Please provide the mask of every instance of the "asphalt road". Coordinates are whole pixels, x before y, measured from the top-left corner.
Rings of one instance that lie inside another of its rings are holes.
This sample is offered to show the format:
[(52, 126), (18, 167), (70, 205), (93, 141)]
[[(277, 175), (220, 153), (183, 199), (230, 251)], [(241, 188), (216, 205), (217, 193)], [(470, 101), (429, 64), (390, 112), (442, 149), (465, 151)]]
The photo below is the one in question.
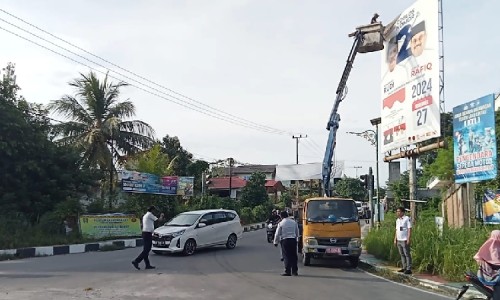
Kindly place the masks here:
[(151, 255), (150, 259), (156, 270), (135, 270), (130, 261), (140, 252), (140, 248), (106, 252), (90, 253), (46, 257), (0, 262), (0, 299), (30, 300), (35, 299), (52, 300), (85, 299), (205, 299), (236, 299), (240, 300), (259, 299), (274, 300), (291, 299), (302, 300), (306, 299), (383, 300), (450, 299), (393, 283), (349, 267), (349, 263), (323, 263), (313, 260), (313, 266), (303, 267), (299, 262), (299, 277), (283, 277), (279, 275), (283, 269), (278, 249), (267, 243), (264, 230), (246, 233), (235, 249), (218, 248), (201, 251), (190, 257), (176, 255), (168, 256)]

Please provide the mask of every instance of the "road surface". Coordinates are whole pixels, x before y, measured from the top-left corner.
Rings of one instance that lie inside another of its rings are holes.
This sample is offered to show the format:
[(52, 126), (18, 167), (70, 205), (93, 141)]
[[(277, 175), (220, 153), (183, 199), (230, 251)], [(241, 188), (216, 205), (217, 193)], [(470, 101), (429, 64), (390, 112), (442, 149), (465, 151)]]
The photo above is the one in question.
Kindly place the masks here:
[(158, 268), (154, 270), (135, 270), (131, 264), (132, 259), (140, 252), (140, 248), (127, 249), (116, 251), (65, 255), (0, 262), (0, 299), (30, 300), (35, 299), (52, 300), (85, 299), (203, 299), (252, 300), (257, 299), (276, 300), (291, 299), (302, 300), (306, 299), (381, 300), (394, 299), (403, 300), (430, 299), (450, 299), (393, 283), (349, 267), (348, 263), (333, 263), (323, 264), (313, 261), (314, 266), (304, 267), (299, 263), (299, 277), (283, 277), (279, 275), (283, 269), (278, 249), (266, 242), (266, 231), (262, 230), (244, 234), (243, 238), (235, 249), (231, 250), (220, 248), (201, 251), (190, 257), (176, 255), (168, 256), (150, 255), (151, 262)]

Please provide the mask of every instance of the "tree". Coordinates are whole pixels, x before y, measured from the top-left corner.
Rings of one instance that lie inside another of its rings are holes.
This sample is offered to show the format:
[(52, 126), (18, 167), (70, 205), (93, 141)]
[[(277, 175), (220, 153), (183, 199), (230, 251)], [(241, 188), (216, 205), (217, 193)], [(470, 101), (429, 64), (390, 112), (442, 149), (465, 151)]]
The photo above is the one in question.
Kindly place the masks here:
[(268, 195), (265, 186), (266, 179), (265, 174), (258, 172), (253, 173), (245, 186), (242, 190), (241, 200), (241, 207), (250, 207), (252, 208), (262, 204), (267, 204), (269, 201)]
[(49, 109), (64, 116), (70, 120), (54, 126), (55, 132), (62, 137), (57, 141), (63, 145), (73, 145), (82, 151), (82, 164), (87, 167), (115, 171), (114, 159), (121, 160), (124, 155), (130, 155), (151, 147), (153, 143), (154, 130), (145, 122), (138, 120), (125, 120), (135, 115), (135, 105), (130, 101), (119, 101), (120, 89), (128, 85), (124, 82), (114, 83), (110, 82), (107, 73), (102, 81), (91, 71), (88, 75), (81, 74), (81, 77), (68, 84), (76, 90), (76, 96), (67, 95), (58, 100), (53, 101), (48, 105)]
[(163, 152), (173, 159), (175, 158), (175, 162), (173, 167), (175, 175), (180, 176), (184, 176), (188, 174), (188, 166), (192, 163), (193, 155), (187, 151), (181, 146), (180, 141), (178, 137), (173, 137), (166, 135), (162, 140), (162, 148)]
[(209, 167), (209, 163), (205, 161), (201, 160), (197, 160), (192, 162), (187, 166), (187, 175), (190, 176), (194, 176), (194, 191), (201, 191), (201, 181), (206, 179), (202, 178), (202, 173), (208, 171)]
[(355, 200), (363, 200), (366, 198), (367, 192), (363, 186), (363, 183), (357, 178), (352, 178), (346, 177), (341, 180), (340, 179), (334, 187), (336, 194), (340, 197), (347, 198), (351, 198)]
[(28, 103), (23, 97), (17, 95), (20, 89), (15, 82), (15, 70), (13, 64), (9, 64), (5, 69), (0, 86), (0, 146), (0, 216), (0, 221), (4, 221), (10, 218), (15, 218), (17, 222), (25, 220), (20, 226), (24, 227), (28, 224), (36, 224), (42, 216), (54, 210), (61, 203), (65, 201), (72, 201), (89, 192), (96, 184), (99, 175), (78, 167), (79, 154), (72, 147), (58, 146), (49, 140), (50, 125), (48, 116), (39, 104)]

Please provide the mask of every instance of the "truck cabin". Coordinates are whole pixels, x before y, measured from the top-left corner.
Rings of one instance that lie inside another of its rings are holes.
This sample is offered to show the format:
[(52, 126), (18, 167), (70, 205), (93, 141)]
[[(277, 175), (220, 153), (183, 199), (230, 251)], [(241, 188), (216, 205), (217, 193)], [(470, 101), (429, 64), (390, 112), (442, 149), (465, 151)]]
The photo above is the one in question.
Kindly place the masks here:
[(359, 222), (359, 215), (356, 203), (352, 199), (334, 198), (319, 198), (315, 199), (308, 199), (304, 208), (304, 222), (321, 223), (334, 223)]

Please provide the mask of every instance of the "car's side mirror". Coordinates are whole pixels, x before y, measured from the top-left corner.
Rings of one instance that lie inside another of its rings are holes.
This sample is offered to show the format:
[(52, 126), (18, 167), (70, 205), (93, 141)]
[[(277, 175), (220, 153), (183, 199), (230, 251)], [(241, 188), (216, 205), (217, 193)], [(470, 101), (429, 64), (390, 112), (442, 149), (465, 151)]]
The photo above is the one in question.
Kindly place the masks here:
[(197, 227), (200, 228), (206, 227), (206, 224), (204, 223), (199, 223)]

